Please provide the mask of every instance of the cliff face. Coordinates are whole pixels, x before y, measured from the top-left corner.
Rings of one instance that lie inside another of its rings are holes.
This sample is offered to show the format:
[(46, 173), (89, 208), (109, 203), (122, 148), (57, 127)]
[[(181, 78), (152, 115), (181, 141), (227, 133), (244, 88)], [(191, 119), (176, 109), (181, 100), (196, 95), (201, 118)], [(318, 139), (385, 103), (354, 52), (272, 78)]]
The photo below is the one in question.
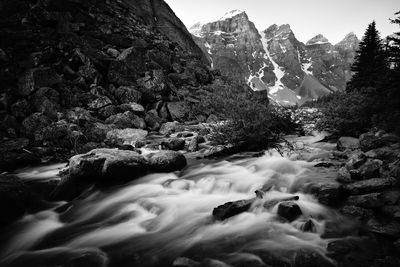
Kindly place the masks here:
[[(16, 0), (0, 2), (0, 138), (3, 155), (27, 147), (32, 151), (52, 154), (57, 151), (85, 150), (114, 142), (115, 131), (125, 129), (149, 131), (157, 131), (162, 123), (171, 120), (191, 120), (190, 106), (196, 99), (197, 92), (206, 90), (214, 81), (214, 76), (203, 62), (207, 60), (182, 23), (162, 0), (43, 0), (36, 1)], [(3, 145), (12, 140), (19, 140), (19, 144)], [(76, 144), (85, 144), (84, 149)]]
[(194, 25), (190, 30), (195, 37), (196, 42), (207, 54), (213, 67), (221, 69), (223, 74), (246, 80), (253, 90), (269, 90), (269, 94), (272, 99), (281, 104), (301, 104), (307, 101), (330, 93), (337, 90), (344, 90), (346, 83), (351, 78), (350, 67), (354, 58), (355, 52), (358, 47), (358, 38), (353, 34), (347, 35), (345, 39), (334, 46), (323, 35), (317, 35), (305, 44), (297, 40), (289, 25), (272, 25), (260, 34), (244, 12), (233, 11), (228, 13), (218, 21)]

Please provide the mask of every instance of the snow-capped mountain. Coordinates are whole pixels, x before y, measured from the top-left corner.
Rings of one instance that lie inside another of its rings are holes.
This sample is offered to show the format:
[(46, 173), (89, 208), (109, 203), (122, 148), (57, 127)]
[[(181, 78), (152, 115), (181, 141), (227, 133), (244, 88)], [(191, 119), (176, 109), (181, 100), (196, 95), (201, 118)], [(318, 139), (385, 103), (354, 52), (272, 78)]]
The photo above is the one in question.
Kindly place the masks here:
[(258, 31), (245, 12), (236, 10), (226, 13), (220, 20), (208, 23), (194, 25), (190, 30), (196, 42), (207, 56), (212, 67), (220, 70), (224, 74), (236, 79), (245, 79), (250, 87), (254, 90), (268, 90), (270, 98), (283, 105), (301, 104), (307, 101), (330, 93), (337, 90), (344, 90), (346, 83), (350, 77), (350, 69), (359, 41), (353, 33), (348, 34), (339, 44), (333, 45), (321, 34), (316, 35), (305, 44), (296, 39), (295, 35), (288, 24), (278, 26), (274, 24), (262, 32)]

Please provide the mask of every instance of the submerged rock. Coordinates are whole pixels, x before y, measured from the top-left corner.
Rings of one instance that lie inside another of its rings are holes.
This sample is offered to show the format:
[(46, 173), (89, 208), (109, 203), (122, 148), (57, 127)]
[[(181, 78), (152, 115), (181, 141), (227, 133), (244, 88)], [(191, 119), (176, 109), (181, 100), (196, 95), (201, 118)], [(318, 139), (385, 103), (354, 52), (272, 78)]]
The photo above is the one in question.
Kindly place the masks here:
[(212, 212), (213, 216), (216, 220), (221, 220), (221, 221), (229, 218), (244, 212), (248, 211), (255, 200), (255, 198), (247, 200), (241, 200), (233, 202), (228, 202), (216, 208), (214, 208), (213, 213)]
[(280, 203), (278, 207), (277, 214), (282, 217), (289, 221), (293, 221), (294, 220), (298, 217), (302, 215), (302, 212), (300, 208), (297, 203), (290, 201), (286, 202), (284, 202)]

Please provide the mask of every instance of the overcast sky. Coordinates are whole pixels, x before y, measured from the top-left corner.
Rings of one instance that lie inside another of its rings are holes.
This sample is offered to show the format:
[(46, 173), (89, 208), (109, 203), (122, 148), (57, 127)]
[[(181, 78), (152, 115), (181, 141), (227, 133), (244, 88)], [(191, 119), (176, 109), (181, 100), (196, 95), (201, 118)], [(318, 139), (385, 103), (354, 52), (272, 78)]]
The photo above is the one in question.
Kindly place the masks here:
[(400, 30), (397, 26), (390, 23), (388, 18), (395, 18), (394, 13), (400, 10), (400, 0), (165, 0), (188, 28), (197, 22), (208, 22), (217, 20), (227, 12), (234, 9), (239, 9), (245, 11), (248, 15), (250, 20), (254, 22), (258, 30), (261, 31), (273, 24), (290, 24), (296, 36), (300, 41), (305, 42), (320, 33), (326, 37), (333, 43), (338, 43), (348, 32), (355, 32), (360, 39), (371, 20), (375, 20), (382, 37), (386, 36)]

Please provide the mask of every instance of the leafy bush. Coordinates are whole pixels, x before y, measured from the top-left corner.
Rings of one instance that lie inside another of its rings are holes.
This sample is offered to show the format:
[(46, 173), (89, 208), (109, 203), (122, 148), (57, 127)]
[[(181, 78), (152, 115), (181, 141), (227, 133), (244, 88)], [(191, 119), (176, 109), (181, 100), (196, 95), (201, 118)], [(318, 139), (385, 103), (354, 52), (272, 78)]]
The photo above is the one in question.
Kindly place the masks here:
[(341, 136), (345, 135), (352, 136), (358, 136), (362, 133), (368, 130), (371, 125), (371, 117), (374, 113), (372, 100), (365, 95), (359, 92), (354, 91), (348, 93), (340, 92), (333, 94), (328, 98), (324, 98), (319, 102), (313, 104), (320, 109), (324, 115), (324, 116), (316, 125), (319, 130), (326, 130)]
[(213, 92), (204, 97), (198, 107), (198, 110), (207, 110), (218, 116), (223, 121), (215, 126), (212, 136), (212, 141), (216, 144), (221, 144), (225, 145), (230, 144), (251, 150), (277, 146), (278, 142), (282, 141), (281, 135), (295, 130), (296, 126), (292, 120), (289, 112), (283, 108), (279, 108), (269, 105), (267, 91), (253, 92), (247, 86), (236, 83), (230, 86), (222, 85), (214, 87)]

